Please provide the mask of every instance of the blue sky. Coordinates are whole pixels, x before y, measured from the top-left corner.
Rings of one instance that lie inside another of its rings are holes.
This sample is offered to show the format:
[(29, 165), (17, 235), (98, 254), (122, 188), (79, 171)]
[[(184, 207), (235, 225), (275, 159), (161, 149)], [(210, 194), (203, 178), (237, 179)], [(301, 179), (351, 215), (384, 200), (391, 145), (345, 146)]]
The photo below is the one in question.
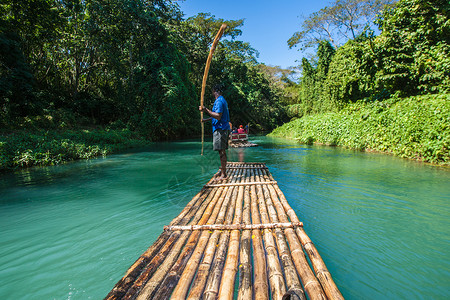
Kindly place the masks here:
[(298, 65), (304, 55), (295, 48), (289, 49), (287, 41), (300, 27), (302, 16), (306, 17), (326, 6), (331, 2), (327, 0), (261, 0), (257, 1), (253, 0), (226, 0), (222, 1), (210, 0), (186, 0), (184, 1), (173, 1), (180, 5), (181, 11), (185, 14), (185, 18), (193, 16), (201, 12), (209, 12), (217, 18), (222, 18), (226, 20), (230, 20), (245, 19), (244, 26), (240, 28), (243, 33), (238, 39), (247, 42), (260, 53), (258, 61), (267, 65), (278, 66), (285, 68)]

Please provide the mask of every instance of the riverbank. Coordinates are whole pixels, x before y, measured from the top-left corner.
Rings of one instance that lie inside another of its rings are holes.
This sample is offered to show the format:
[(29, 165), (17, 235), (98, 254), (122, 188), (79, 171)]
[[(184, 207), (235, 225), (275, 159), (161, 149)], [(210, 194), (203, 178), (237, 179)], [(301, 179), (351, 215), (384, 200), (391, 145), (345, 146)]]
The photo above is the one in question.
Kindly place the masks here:
[(297, 139), (300, 143), (311, 144), (316, 143), (339, 146), (366, 151), (376, 151), (393, 154), (400, 157), (408, 158), (441, 165), (450, 165), (450, 94), (439, 94), (402, 98), (394, 97), (382, 102), (360, 102), (349, 104), (339, 112), (310, 115), (294, 120), (279, 127), (269, 134), (270, 136)]
[(94, 129), (92, 130), (24, 130), (0, 135), (0, 171), (7, 171), (25, 167), (54, 165), (79, 159), (88, 159), (99, 156), (103, 156), (130, 148), (145, 146), (151, 143), (132, 131), (126, 130), (114, 130)]

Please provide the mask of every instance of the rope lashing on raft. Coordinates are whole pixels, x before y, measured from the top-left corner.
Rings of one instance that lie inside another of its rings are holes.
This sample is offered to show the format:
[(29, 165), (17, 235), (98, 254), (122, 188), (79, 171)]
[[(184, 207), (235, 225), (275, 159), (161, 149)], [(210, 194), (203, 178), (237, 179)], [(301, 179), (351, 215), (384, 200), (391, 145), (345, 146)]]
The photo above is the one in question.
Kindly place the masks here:
[(268, 181), (264, 182), (250, 182), (232, 183), (213, 184), (210, 184), (204, 185), (204, 188), (218, 187), (235, 186), (243, 186), (260, 185), (264, 185), (277, 184), (277, 181)]
[(171, 231), (176, 231), (181, 230), (179, 231), (190, 230), (254, 230), (261, 229), (290, 228), (303, 227), (303, 222), (291, 222), (289, 223), (278, 223), (256, 224), (223, 224), (201, 225), (196, 225), (174, 226), (164, 226), (164, 230)]
[(234, 166), (228, 167), (227, 165), (227, 169), (268, 169), (268, 167), (264, 166), (246, 167), (242, 166), (243, 167), (238, 166)]

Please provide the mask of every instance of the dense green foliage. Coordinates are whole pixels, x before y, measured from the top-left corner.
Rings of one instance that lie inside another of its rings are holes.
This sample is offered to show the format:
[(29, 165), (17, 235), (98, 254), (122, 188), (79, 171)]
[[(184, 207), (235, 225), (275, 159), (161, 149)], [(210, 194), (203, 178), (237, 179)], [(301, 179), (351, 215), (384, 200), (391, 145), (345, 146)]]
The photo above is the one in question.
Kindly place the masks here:
[(274, 85), (267, 74), (260, 70), (256, 59), (257, 51), (247, 43), (237, 40), (244, 20), (229, 20), (217, 19), (209, 14), (203, 14), (184, 20), (177, 4), (170, 0), (113, 0), (106, 2), (98, 0), (4, 0), (0, 7), (0, 131), (6, 135), (22, 130), (26, 132), (42, 130), (74, 130), (79, 132), (80, 128), (109, 128), (130, 130), (149, 140), (172, 139), (200, 134), (200, 114), (198, 109), (203, 71), (213, 38), (222, 23), (227, 23), (228, 27), (215, 53), (209, 74), (206, 95), (206, 105), (212, 105), (211, 86), (217, 83), (223, 83), (226, 89), (224, 95), (229, 103), (233, 123), (251, 123), (253, 129), (269, 130), (282, 123), (286, 115), (281, 103), (282, 89)]
[(312, 60), (303, 59), (302, 64), (303, 73), (300, 79), (298, 103), (288, 106), (287, 113), (294, 120), (273, 131), (272, 135), (295, 138), (304, 143), (319, 143), (344, 146), (354, 149), (388, 152), (399, 156), (448, 165), (450, 161), (450, 63), (450, 5), (449, 1), (413, 0), (400, 0), (394, 6), (386, 8), (379, 16), (376, 22), (382, 32), (376, 37), (373, 32), (368, 29), (335, 50), (329, 40), (319, 42), (316, 59)]
[[(168, 1), (130, 1), (112, 0), (106, 4), (94, 0), (82, 1), (78, 0), (56, 1), (47, 0), (29, 1), (7, 1), (1, 9), (2, 18), (0, 39), (1, 43), (10, 47), (2, 51), (0, 59), (1, 65), (0, 74), (2, 78), (0, 100), (1, 127), (15, 129), (23, 123), (23, 118), (44, 115), (52, 116), (62, 110), (80, 120), (98, 125), (120, 122), (150, 138), (157, 138), (170, 134), (182, 134), (185, 128), (179, 128), (190, 121), (178, 106), (192, 107), (194, 103), (194, 88), (188, 77), (188, 62), (176, 47), (167, 24), (180, 21), (180, 12)], [(170, 128), (164, 124), (163, 118), (176, 118), (175, 128)]]
[[(213, 39), (222, 22), (229, 25), (214, 54), (207, 83), (205, 106), (212, 106), (213, 99), (209, 91), (214, 84), (221, 83), (225, 86), (224, 95), (229, 105), (233, 125), (250, 123), (252, 129), (271, 130), (289, 118), (300, 117), (302, 122), (312, 121), (319, 126), (320, 116), (333, 119), (343, 117), (355, 105), (362, 110), (376, 110), (380, 107), (388, 107), (393, 120), (403, 117), (400, 111), (421, 113), (422, 103), (429, 102), (431, 107), (441, 101), (411, 96), (448, 93), (450, 89), (450, 3), (444, 0), (401, 0), (383, 10), (376, 20), (381, 33), (376, 37), (370, 28), (370, 20), (391, 0), (338, 0), (306, 20), (305, 27), (289, 41), (291, 47), (300, 43), (318, 45), (316, 58), (301, 60), (302, 76), (298, 84), (288, 78), (289, 71), (263, 65), (256, 60), (258, 52), (245, 42), (238, 40), (244, 20), (224, 20), (203, 12), (185, 20), (176, 2), (169, 0), (113, 0), (106, 2), (98, 0), (4, 0), (0, 6), (0, 122), (2, 168), (50, 163), (102, 154), (115, 149), (90, 142), (92, 134), (84, 134), (83, 128), (93, 129), (98, 140), (109, 140), (111, 133), (125, 135), (123, 141), (133, 143), (138, 136), (150, 141), (200, 134), (198, 105), (204, 66)], [(429, 161), (445, 161), (440, 153), (449, 147), (425, 144), (434, 138), (426, 134), (428, 123), (421, 122), (408, 134), (414, 138), (406, 147), (413, 145), (419, 150), (400, 150), (388, 148), (384, 150), (410, 157), (415, 155)], [(384, 138), (372, 137), (373, 141), (360, 144), (353, 136), (343, 142), (333, 136), (331, 140), (319, 136), (316, 140), (351, 147), (383, 150)], [(326, 29), (326, 24), (337, 30), (327, 35), (310, 36), (315, 32)], [(428, 113), (430, 124), (436, 124), (441, 115)], [(367, 121), (365, 130), (375, 132), (376, 123)], [(359, 123), (355, 122), (347, 130), (361, 133)], [(398, 97), (409, 97), (406, 106), (399, 106)], [(347, 42), (343, 45), (337, 42), (339, 32)], [(389, 142), (400, 141), (393, 133)], [(399, 109), (398, 114), (391, 111), (393, 106)], [(317, 127), (320, 135), (327, 131)], [(347, 124), (346, 117), (340, 122)]]
[[(58, 0), (18, 1), (7, 0), (1, 7), (0, 60), (0, 105), (1, 127), (14, 129), (21, 125), (25, 118), (48, 115), (53, 117), (59, 111), (65, 111), (86, 123), (99, 125), (120, 124), (151, 139), (191, 135), (198, 133), (199, 118), (195, 118), (197, 110), (204, 65), (214, 36), (221, 24), (228, 23), (226, 37), (216, 51), (208, 82), (207, 98), (211, 98), (209, 91), (213, 83), (222, 82), (227, 88), (225, 95), (230, 101), (231, 115), (243, 122), (253, 121), (262, 128), (269, 129), (280, 123), (279, 91), (257, 67), (256, 51), (247, 43), (235, 39), (242, 33), (238, 28), (243, 25), (243, 20), (222, 20), (205, 13), (183, 21), (178, 6), (170, 1), (134, 0), (130, 1), (114, 0), (104, 3), (98, 0)], [(237, 103), (245, 105), (245, 113), (233, 107), (234, 96), (238, 96)], [(275, 107), (266, 109), (267, 105)]]
[(440, 95), (414, 96), (406, 98), (393, 97), (383, 101), (368, 102), (360, 101), (350, 104), (338, 112), (331, 112), (306, 116), (287, 123), (272, 132), (272, 136), (292, 138), (307, 144), (318, 143), (348, 147), (353, 149), (368, 150), (373, 150), (392, 153), (399, 156), (441, 164), (450, 165), (450, 93)]
[(272, 82), (270, 77), (258, 63), (255, 56), (258, 52), (247, 43), (235, 39), (242, 32), (237, 28), (243, 25), (243, 20), (231, 21), (225, 21), (221, 19), (217, 19), (209, 14), (200, 14), (187, 20), (181, 24), (181, 34), (183, 42), (189, 41), (185, 46), (188, 59), (194, 70), (191, 74), (191, 78), (198, 88), (198, 96), (200, 93), (200, 89), (203, 76), (204, 63), (207, 57), (210, 45), (217, 31), (224, 22), (228, 25), (224, 35), (232, 38), (223, 41), (215, 51), (207, 83), (205, 102), (205, 106), (212, 106), (213, 100), (209, 92), (214, 84), (218, 82), (222, 83), (225, 88), (223, 95), (227, 100), (230, 112), (231, 122), (235, 125), (250, 123), (251, 128), (262, 130), (271, 130), (286, 120), (286, 115), (282, 104), (282, 87), (278, 86)]
[(374, 56), (378, 65), (376, 77), (377, 90), (398, 91), (405, 95), (409, 95), (418, 93), (441, 92), (448, 90), (450, 86), (450, 2), (446, 0), (400, 0), (394, 9), (385, 11), (379, 21), (382, 32), (373, 42)]
[(28, 167), (38, 165), (52, 165), (74, 160), (92, 158), (101, 155), (105, 155), (132, 147), (138, 147), (148, 145), (148, 141), (136, 136), (136, 134), (127, 130), (88, 130), (76, 131), (68, 130), (63, 132), (52, 130), (48, 131), (40, 130), (39, 131), (14, 133), (14, 134), (0, 136), (0, 171), (10, 170), (19, 167)]
[(450, 88), (450, 23), (449, 12), (450, 6), (449, 1), (401, 0), (392, 8), (386, 9), (377, 21), (381, 31), (380, 35), (376, 36), (370, 31), (364, 32), (335, 50), (328, 41), (322, 41), (319, 45), (317, 53), (317, 60), (308, 60), (304, 58), (302, 62), (303, 73), (300, 82), (300, 96), (298, 102), (302, 107), (299, 116), (306, 114), (338, 110), (348, 103), (354, 102), (360, 99), (378, 100), (387, 99), (391, 95), (398, 92), (403, 96), (410, 96), (420, 94), (447, 92)]

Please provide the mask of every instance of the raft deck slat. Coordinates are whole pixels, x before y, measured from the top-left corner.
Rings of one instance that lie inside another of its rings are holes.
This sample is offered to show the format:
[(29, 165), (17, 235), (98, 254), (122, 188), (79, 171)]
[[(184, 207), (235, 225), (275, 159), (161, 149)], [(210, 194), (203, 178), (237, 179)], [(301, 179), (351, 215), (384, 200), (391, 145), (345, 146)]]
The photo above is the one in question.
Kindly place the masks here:
[[(142, 254), (104, 299), (233, 299), (236, 293), (237, 299), (286, 299), (306, 299), (305, 294), (311, 299), (343, 299), (315, 246), (306, 234), (301, 223), (264, 163), (247, 163), (229, 162), (227, 166), (230, 178), (221, 182), (215, 182), (213, 177), (165, 229), (152, 246)], [(239, 283), (237, 293), (235, 289), (237, 279)], [(307, 253), (310, 263), (304, 254)]]

